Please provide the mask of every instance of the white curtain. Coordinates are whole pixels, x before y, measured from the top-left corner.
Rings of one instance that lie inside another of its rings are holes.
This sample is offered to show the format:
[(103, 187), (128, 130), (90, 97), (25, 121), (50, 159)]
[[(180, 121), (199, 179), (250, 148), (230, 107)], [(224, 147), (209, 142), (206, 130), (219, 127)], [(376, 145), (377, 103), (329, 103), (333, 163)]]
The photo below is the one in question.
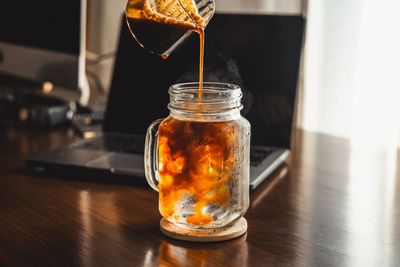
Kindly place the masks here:
[(307, 25), (304, 65), (304, 89), (302, 107), (302, 113), (300, 117), (300, 127), (308, 130), (351, 139), (353, 143), (365, 146), (372, 145), (380, 145), (391, 146), (398, 145), (400, 124), (400, 15), (400, 0), (309, 0), (308, 4)]

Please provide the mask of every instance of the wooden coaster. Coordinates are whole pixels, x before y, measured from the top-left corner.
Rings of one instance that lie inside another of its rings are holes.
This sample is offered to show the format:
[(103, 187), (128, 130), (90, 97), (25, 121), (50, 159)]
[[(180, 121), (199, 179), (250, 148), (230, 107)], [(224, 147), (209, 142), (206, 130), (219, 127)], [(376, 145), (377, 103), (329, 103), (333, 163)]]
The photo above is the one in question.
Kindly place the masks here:
[(172, 238), (188, 241), (197, 242), (212, 242), (229, 240), (240, 236), (244, 234), (247, 230), (247, 223), (246, 219), (242, 217), (234, 224), (228, 227), (212, 230), (191, 230), (182, 228), (175, 225), (167, 220), (162, 218), (160, 222), (160, 229), (162, 233)]

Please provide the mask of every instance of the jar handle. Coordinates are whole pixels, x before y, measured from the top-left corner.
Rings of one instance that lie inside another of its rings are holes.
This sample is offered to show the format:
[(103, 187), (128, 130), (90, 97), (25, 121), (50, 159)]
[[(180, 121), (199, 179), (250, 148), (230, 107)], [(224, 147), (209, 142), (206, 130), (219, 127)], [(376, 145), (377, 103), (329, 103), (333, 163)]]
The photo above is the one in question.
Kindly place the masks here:
[(146, 134), (144, 159), (145, 165), (145, 173), (146, 179), (149, 184), (154, 190), (158, 191), (159, 178), (158, 169), (158, 128), (161, 123), (164, 119), (159, 119), (153, 122), (152, 122), (148, 129)]

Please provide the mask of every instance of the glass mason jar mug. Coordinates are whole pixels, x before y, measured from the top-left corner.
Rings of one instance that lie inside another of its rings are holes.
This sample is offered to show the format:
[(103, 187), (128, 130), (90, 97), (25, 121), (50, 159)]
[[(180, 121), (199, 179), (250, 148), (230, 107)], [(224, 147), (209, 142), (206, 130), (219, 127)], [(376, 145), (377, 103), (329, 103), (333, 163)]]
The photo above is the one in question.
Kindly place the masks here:
[(235, 222), (243, 216), (249, 205), (250, 123), (240, 115), (242, 94), (239, 87), (231, 84), (221, 83), (203, 83), (202, 93), (199, 93), (199, 83), (184, 83), (171, 86), (169, 90), (170, 98), (169, 108), (171, 113), (167, 118), (158, 120), (152, 123), (147, 131), (145, 147), (145, 166), (146, 178), (151, 187), (159, 192), (159, 210), (163, 217), (177, 226), (190, 229), (213, 229), (227, 226)]

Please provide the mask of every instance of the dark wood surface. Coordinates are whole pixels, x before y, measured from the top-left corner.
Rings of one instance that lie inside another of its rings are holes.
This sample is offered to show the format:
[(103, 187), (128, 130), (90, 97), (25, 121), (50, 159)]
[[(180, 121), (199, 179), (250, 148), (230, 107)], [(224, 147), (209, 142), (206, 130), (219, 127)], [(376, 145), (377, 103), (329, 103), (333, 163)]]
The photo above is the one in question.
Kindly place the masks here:
[(79, 265), (88, 266), (400, 266), (400, 182), (396, 150), (353, 147), (346, 140), (297, 130), (291, 160), (279, 168), (271, 178), (251, 194), (251, 205), (245, 216), (249, 225), (247, 234), (234, 240), (217, 243), (192, 243), (174, 240), (162, 235), (158, 228), (160, 217), (158, 210), (158, 195), (142, 182), (129, 184), (119, 181), (106, 181), (65, 174), (53, 175), (36, 175), (28, 172), (23, 163), (26, 157), (79, 139), (72, 129), (37, 130), (21, 129), (9, 125), (0, 131), (0, 265), (71, 266)]

